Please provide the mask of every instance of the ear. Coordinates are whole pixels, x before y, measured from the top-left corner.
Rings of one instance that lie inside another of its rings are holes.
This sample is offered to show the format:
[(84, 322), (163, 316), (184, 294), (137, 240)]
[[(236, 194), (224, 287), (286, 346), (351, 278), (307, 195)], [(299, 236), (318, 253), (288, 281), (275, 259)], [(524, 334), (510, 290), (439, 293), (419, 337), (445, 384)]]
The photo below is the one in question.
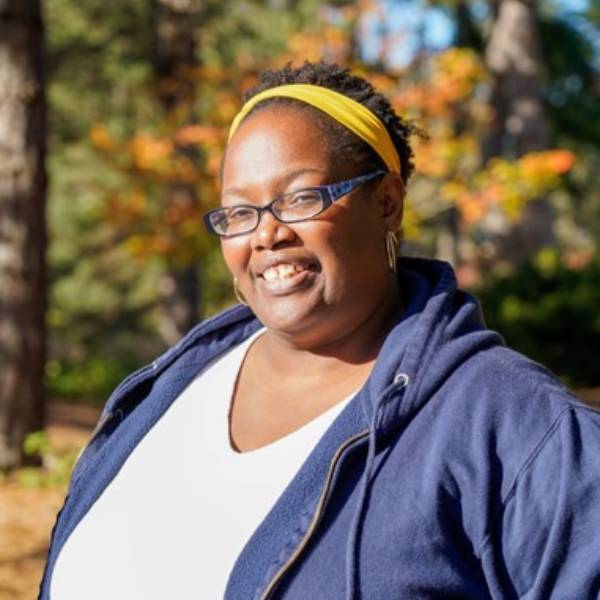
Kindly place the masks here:
[(388, 230), (395, 231), (399, 230), (402, 222), (403, 214), (405, 191), (405, 186), (399, 174), (387, 173), (380, 183), (379, 190), (379, 200), (380, 214), (386, 231)]

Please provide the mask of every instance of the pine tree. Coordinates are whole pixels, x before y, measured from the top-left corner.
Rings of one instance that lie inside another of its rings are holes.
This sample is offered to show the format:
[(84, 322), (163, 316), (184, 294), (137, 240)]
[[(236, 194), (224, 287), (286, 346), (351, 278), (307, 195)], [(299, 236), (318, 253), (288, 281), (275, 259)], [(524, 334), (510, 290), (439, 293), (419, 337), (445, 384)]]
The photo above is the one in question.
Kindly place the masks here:
[(44, 401), (43, 379), (45, 348), (44, 314), (46, 305), (45, 282), (45, 225), (44, 214), (46, 179), (45, 174), (45, 109), (43, 64), (43, 25), (40, 0), (4, 0), (0, 5), (0, 468), (12, 467), (20, 463), (22, 442), (27, 434), (43, 427)]
[[(159, 0), (154, 7), (154, 28), (156, 39), (154, 60), (158, 99), (166, 120), (183, 121), (182, 125), (191, 125), (195, 122), (193, 109), (196, 92), (195, 70), (199, 67), (197, 41), (201, 31), (197, 23), (201, 8), (197, 2), (178, 3), (171, 0)], [(198, 267), (194, 264), (178, 264), (171, 260), (162, 274), (160, 284), (160, 301), (158, 326), (164, 340), (172, 345), (176, 342), (199, 320), (200, 285)], [(164, 204), (175, 203), (184, 210), (194, 210), (198, 203), (195, 184), (179, 179), (171, 182), (165, 189)], [(187, 147), (176, 150), (185, 159), (198, 160), (194, 148)]]

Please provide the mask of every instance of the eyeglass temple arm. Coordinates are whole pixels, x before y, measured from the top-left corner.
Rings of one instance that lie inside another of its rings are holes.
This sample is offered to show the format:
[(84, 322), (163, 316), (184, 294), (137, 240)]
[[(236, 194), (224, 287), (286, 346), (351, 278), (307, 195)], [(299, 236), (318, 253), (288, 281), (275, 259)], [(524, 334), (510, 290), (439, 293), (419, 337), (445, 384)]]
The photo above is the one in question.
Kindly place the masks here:
[(374, 172), (359, 176), (355, 178), (337, 183), (324, 186), (327, 190), (330, 197), (330, 201), (334, 202), (347, 194), (360, 185), (380, 175), (385, 175), (385, 171), (379, 170)]

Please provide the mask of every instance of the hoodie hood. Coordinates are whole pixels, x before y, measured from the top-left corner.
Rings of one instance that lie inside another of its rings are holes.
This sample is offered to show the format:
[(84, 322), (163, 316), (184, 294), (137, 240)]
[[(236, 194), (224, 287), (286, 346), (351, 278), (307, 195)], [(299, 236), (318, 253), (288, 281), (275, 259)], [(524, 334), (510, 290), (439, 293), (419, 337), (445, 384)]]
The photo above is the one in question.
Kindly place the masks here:
[(446, 262), (406, 257), (398, 261), (398, 281), (406, 307), (402, 315), (385, 340), (372, 373), (366, 385), (367, 394), (363, 395), (365, 415), (368, 423), (372, 422), (377, 405), (389, 385), (393, 385), (395, 379), (400, 378), (405, 388), (401, 403), (388, 399), (384, 406), (380, 405), (377, 428), (379, 433), (386, 435), (422, 407), (436, 390), (458, 366), (474, 354), (495, 345), (503, 344), (502, 338), (496, 333), (486, 329), (480, 305), (475, 297), (458, 289), (453, 269)]
[(448, 263), (412, 258), (402, 258), (398, 264), (399, 284), (406, 307), (401, 317), (387, 337), (366, 386), (367, 393), (360, 396), (368, 425), (368, 438), (367, 455), (358, 497), (346, 545), (346, 600), (354, 600), (357, 594), (358, 541), (371, 486), (377, 474), (375, 463), (380, 441), (397, 429), (407, 424), (427, 402), (434, 392), (464, 360), (475, 353), (502, 342), (498, 335), (486, 329), (480, 307), (475, 298), (458, 290), (454, 273)]

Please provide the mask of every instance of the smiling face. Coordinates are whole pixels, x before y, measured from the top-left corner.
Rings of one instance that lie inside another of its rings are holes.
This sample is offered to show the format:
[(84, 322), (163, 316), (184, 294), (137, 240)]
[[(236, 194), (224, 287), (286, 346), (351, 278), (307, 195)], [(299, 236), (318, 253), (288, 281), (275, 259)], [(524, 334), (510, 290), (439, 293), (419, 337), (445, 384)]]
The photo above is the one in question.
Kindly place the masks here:
[[(263, 213), (258, 228), (250, 233), (222, 240), (222, 252), (227, 265), (251, 308), (272, 333), (291, 339), (304, 347), (322, 346), (346, 335), (376, 312), (380, 304), (394, 292), (395, 279), (387, 264), (384, 241), (385, 231), (397, 225), (401, 216), (402, 190), (399, 178), (389, 175), (366, 183), (336, 202), (323, 213), (307, 221), (286, 224), (278, 221), (269, 213)], [(301, 189), (337, 182), (364, 174), (354, 165), (340, 165), (318, 125), (308, 112), (290, 107), (267, 107), (245, 120), (229, 143), (223, 167), (222, 206), (253, 204), (262, 207), (279, 195)]]

